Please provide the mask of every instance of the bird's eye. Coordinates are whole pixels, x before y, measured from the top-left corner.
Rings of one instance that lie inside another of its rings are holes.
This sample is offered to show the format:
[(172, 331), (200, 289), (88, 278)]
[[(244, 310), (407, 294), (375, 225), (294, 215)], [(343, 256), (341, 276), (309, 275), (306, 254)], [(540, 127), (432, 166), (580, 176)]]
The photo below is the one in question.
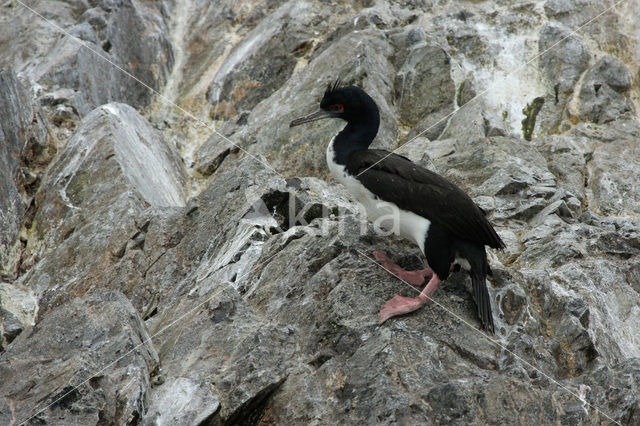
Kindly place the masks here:
[(334, 112), (338, 112), (340, 113), (344, 111), (344, 106), (341, 104), (334, 104), (329, 107), (330, 111)]

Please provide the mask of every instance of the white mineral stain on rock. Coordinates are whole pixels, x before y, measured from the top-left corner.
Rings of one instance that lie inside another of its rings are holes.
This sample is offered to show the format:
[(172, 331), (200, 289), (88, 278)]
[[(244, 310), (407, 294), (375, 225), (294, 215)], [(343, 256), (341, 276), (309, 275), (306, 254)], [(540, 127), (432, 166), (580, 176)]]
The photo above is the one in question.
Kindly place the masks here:
[(476, 63), (474, 57), (464, 56), (457, 56), (465, 75), (470, 74), (474, 76), (477, 90), (477, 96), (482, 98), (488, 111), (498, 117), (502, 117), (512, 135), (518, 137), (522, 137), (522, 126), (521, 122), (524, 117), (523, 108), (535, 98), (544, 95), (547, 90), (540, 79), (537, 64), (538, 47), (537, 42), (537, 30), (515, 34), (481, 23), (476, 23), (474, 27), (484, 43), (488, 44), (487, 50), (495, 52), (491, 62), (487, 63)]
[(175, 169), (176, 164), (172, 160), (168, 152), (169, 147), (160, 141), (160, 134), (153, 129), (133, 108), (123, 104), (109, 104), (102, 107), (123, 122), (114, 126), (117, 133), (114, 139), (114, 146), (118, 160), (122, 167), (124, 173), (143, 196), (147, 202), (154, 206), (184, 206), (184, 191), (180, 182), (180, 176)]
[(309, 8), (309, 5), (304, 2), (288, 2), (279, 8), (273, 13), (262, 20), (233, 50), (217, 71), (212, 83), (213, 87), (212, 98), (215, 102), (219, 102), (222, 88), (226, 78), (234, 68), (248, 58), (281, 30), (286, 21), (283, 17), (290, 15), (295, 15), (301, 13), (305, 9)]
[[(629, 293), (627, 287), (616, 282), (607, 292), (597, 292), (592, 296), (599, 309), (593, 309), (593, 337), (596, 342), (600, 341), (610, 348), (617, 346), (620, 354), (620, 360), (640, 356), (640, 338), (638, 334), (638, 326), (640, 322), (640, 299)], [(620, 277), (611, 276), (612, 280)]]
[(190, 0), (177, 0), (173, 9), (171, 17), (170, 40), (174, 57), (174, 64), (171, 73), (168, 77), (164, 92), (164, 97), (166, 101), (173, 104), (177, 101), (179, 93), (179, 88), (183, 75), (183, 69), (186, 63), (185, 44), (187, 36), (187, 30), (190, 17), (190, 13), (193, 9)]
[[(183, 177), (179, 170), (180, 164), (177, 156), (156, 130), (133, 108), (125, 104), (111, 103), (96, 109), (85, 118), (84, 122), (88, 123), (85, 127), (81, 126), (68, 143), (67, 150), (76, 149), (56, 179), (60, 182), (66, 179), (61, 193), (70, 206), (75, 208), (66, 196), (65, 188), (99, 144), (111, 142), (116, 158), (128, 180), (149, 204), (155, 207), (184, 205), (185, 198)], [(96, 127), (106, 127), (105, 137), (100, 138), (95, 135)], [(105, 122), (98, 118), (100, 114), (104, 115)]]
[(38, 301), (34, 292), (27, 288), (23, 288), (18, 285), (12, 285), (4, 283), (0, 283), (0, 307), (14, 315), (23, 326), (31, 326), (35, 325), (35, 321), (38, 311)]
[(153, 420), (148, 424), (153, 424), (158, 426), (180, 424), (199, 424), (216, 411), (220, 404), (219, 397), (211, 392), (203, 386), (201, 381), (194, 381), (188, 378), (181, 377), (166, 382), (152, 395), (148, 417)]

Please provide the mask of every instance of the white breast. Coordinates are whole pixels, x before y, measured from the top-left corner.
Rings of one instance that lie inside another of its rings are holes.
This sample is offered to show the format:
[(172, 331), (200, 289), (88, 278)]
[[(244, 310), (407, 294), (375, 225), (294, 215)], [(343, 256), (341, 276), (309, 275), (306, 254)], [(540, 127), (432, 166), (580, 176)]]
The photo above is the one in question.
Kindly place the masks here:
[(377, 232), (389, 234), (393, 233), (412, 240), (419, 246), (423, 253), (425, 252), (425, 242), (430, 224), (429, 220), (412, 212), (398, 208), (395, 204), (379, 199), (355, 178), (347, 173), (345, 167), (335, 162), (334, 139), (332, 139), (327, 149), (327, 163), (330, 171), (336, 180), (346, 187), (351, 194), (362, 206)]

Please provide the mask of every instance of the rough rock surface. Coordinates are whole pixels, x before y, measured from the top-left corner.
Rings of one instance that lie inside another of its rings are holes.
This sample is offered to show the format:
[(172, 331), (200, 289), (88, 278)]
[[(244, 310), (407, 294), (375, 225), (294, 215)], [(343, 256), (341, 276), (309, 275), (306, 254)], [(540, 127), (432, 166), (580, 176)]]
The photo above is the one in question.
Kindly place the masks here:
[(400, 112), (399, 117), (401, 123), (409, 127), (414, 128), (413, 132), (421, 132), (430, 139), (436, 139), (447, 124), (447, 117), (453, 110), (453, 103), (455, 88), (450, 69), (451, 61), (446, 51), (436, 45), (430, 46), (416, 46), (409, 52), (405, 61), (396, 75), (395, 86), (395, 98)]
[(583, 120), (602, 124), (613, 120), (625, 113), (631, 111), (633, 107), (624, 95), (631, 86), (631, 73), (621, 61), (607, 54), (599, 60), (584, 76), (580, 91), (577, 96), (575, 110), (577, 116)]
[(587, 68), (592, 57), (591, 51), (585, 41), (578, 37), (574, 36), (571, 29), (558, 23), (548, 23), (543, 26), (540, 32), (539, 47), (539, 66), (547, 83), (547, 91), (543, 97), (544, 102), (537, 118), (538, 129), (545, 133), (556, 133), (561, 125), (567, 103), (571, 98), (576, 83)]
[[(0, 46), (3, 51), (2, 65), (22, 74), (41, 91), (50, 92), (63, 88), (70, 89), (69, 96), (59, 96), (57, 102), (67, 106), (74, 117), (82, 117), (98, 106), (111, 101), (120, 101), (139, 107), (148, 105), (154, 94), (146, 87), (138, 83), (137, 79), (156, 90), (164, 86), (173, 62), (173, 56), (161, 5), (157, 2), (117, 1), (65, 1), (37, 2), (29, 9), (16, 2), (6, 2), (2, 7)], [(57, 29), (62, 27), (64, 34)]]
[(18, 189), (17, 174), (20, 158), (25, 142), (22, 136), (32, 117), (30, 99), (22, 86), (17, 80), (15, 74), (10, 71), (0, 71), (0, 136), (2, 145), (0, 147), (0, 194), (0, 227), (2, 231), (0, 235), (0, 264), (4, 271), (12, 269), (8, 264), (9, 254), (17, 240), (25, 209)]
[[(0, 396), (0, 424), (81, 424), (640, 424), (640, 195), (640, 157), (638, 0), (457, 1), (399, 1), (323, 2), (317, 1), (63, 0), (34, 2), (3, 2), (0, 6)], [(418, 248), (394, 236), (379, 235), (344, 189), (328, 179), (324, 148), (342, 123), (328, 120), (289, 130), (289, 120), (314, 111), (327, 83), (336, 79), (363, 87), (380, 105), (382, 124), (373, 146), (397, 151), (459, 184), (485, 210), (508, 247), (489, 253), (493, 275), (488, 279), (497, 333), (491, 337), (480, 330), (465, 273), (454, 273), (438, 290), (432, 303), (409, 315), (377, 325), (377, 311), (393, 294), (414, 295), (415, 290), (378, 267), (371, 252), (382, 249), (407, 268), (424, 267)]]
[[(40, 295), (40, 309), (46, 309), (70, 297), (82, 295), (91, 288), (108, 287), (125, 293), (137, 308), (141, 308), (153, 292), (137, 284), (151, 260), (140, 255), (139, 249), (144, 246), (149, 215), (155, 211), (185, 205), (185, 175), (182, 163), (173, 147), (133, 108), (124, 104), (110, 103), (96, 109), (86, 116), (49, 170), (35, 198), (36, 210), (29, 231), (29, 239), (22, 256), (22, 268), (33, 265), (18, 281)], [(131, 271), (131, 265), (138, 266)]]
[[(35, 326), (20, 334), (0, 356), (0, 371), (4, 379), (0, 387), (3, 398), (0, 402), (0, 423), (5, 424), (37, 423), (44, 424), (96, 424), (100, 422), (119, 424), (138, 422), (144, 413), (150, 387), (150, 376), (158, 364), (158, 357), (139, 314), (121, 293), (107, 291), (92, 293), (82, 298), (75, 299), (64, 306), (52, 311)], [(109, 360), (108, 371), (104, 370), (105, 360)]]

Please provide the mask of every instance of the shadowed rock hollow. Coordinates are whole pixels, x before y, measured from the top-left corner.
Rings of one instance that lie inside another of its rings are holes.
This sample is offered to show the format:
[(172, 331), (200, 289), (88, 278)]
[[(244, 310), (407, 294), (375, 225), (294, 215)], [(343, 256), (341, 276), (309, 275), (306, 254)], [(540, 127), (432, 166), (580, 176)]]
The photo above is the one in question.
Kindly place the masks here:
[[(0, 4), (0, 377), (0, 424), (9, 424), (457, 424), (640, 424), (640, 192), (639, 51), (635, 0), (618, 3), (607, 0), (486, 1), (232, 2), (122, 0), (118, 1), (47, 1)], [(327, 83), (337, 78), (364, 88), (379, 104), (382, 121), (374, 146), (395, 150), (442, 174), (464, 188), (487, 213), (508, 248), (491, 252), (490, 292), (496, 326), (495, 337), (481, 331), (465, 274), (455, 273), (436, 291), (435, 300), (416, 312), (377, 326), (377, 311), (393, 294), (414, 295), (414, 290), (376, 265), (371, 252), (381, 248), (405, 267), (423, 267), (419, 250), (405, 240), (377, 235), (344, 189), (327, 178), (325, 146), (342, 124), (328, 120), (289, 130), (289, 120), (315, 110)]]

